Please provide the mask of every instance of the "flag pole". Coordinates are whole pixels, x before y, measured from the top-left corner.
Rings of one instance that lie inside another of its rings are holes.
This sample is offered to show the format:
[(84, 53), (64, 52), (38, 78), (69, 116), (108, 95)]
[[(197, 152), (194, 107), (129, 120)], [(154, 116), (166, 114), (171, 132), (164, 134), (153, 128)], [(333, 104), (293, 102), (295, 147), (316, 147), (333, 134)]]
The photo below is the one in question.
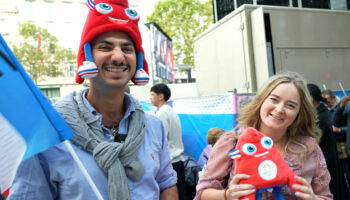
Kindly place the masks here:
[(98, 190), (95, 184), (92, 180), (90, 176), (85, 168), (76, 154), (73, 148), (69, 142), (67, 141), (69, 140), (65, 140), (64, 143), (67, 148), (75, 161), (80, 169), (87, 180), (90, 186), (99, 200), (103, 200), (103, 198), (101, 194)]
[(327, 90), (326, 85), (324, 83), (323, 86), (324, 90)]
[(343, 87), (341, 82), (339, 82), (339, 85), (344, 94), (344, 96), (348, 96), (347, 95)]

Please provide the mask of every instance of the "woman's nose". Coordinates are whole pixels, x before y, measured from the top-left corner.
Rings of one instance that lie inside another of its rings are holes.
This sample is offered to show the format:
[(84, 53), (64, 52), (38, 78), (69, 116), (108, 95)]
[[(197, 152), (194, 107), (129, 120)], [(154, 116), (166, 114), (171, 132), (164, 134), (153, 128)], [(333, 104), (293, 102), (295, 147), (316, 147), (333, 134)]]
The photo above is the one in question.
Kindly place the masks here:
[(275, 110), (279, 112), (284, 112), (284, 104), (283, 103), (279, 103), (278, 105), (277, 103)]

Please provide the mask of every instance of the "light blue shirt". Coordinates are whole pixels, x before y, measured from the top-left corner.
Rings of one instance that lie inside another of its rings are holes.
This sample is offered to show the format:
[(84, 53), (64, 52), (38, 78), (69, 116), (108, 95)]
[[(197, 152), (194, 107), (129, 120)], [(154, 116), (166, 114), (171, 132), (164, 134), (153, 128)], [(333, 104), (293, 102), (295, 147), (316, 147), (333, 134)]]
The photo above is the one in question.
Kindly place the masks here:
[[(45, 151), (22, 162), (18, 170), (12, 187), (11, 187), (9, 199), (15, 199), (42, 200), (55, 199), (76, 200), (97, 199), (87, 181), (63, 143), (61, 143)], [(160, 120), (153, 116), (145, 114), (146, 131), (143, 143), (138, 152), (138, 156), (143, 164), (146, 171), (143, 177), (137, 181), (128, 180), (132, 199), (139, 200), (139, 199), (152, 200), (159, 199), (160, 192), (176, 184), (177, 180), (177, 176), (172, 167), (170, 157), (163, 125)], [(108, 178), (106, 173), (100, 168), (90, 152), (85, 151), (74, 143), (70, 142), (104, 199), (109, 199), (108, 194)], [(125, 95), (124, 102), (127, 109), (125, 114), (119, 125), (119, 133), (123, 134), (127, 134), (129, 120), (135, 109), (135, 108), (128, 95)], [(90, 104), (85, 98), (84, 103), (87, 108), (102, 121), (102, 117)], [(102, 127), (107, 141), (110, 141), (111, 133), (106, 129)]]

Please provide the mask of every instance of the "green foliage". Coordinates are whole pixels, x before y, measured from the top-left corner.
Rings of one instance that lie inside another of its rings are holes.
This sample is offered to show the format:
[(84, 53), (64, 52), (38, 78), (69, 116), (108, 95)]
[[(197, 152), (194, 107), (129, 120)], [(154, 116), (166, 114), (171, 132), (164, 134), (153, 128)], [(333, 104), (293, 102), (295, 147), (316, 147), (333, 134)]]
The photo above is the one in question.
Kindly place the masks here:
[(204, 31), (213, 22), (212, 7), (212, 0), (160, 0), (156, 5), (155, 10), (147, 19), (148, 22), (156, 22), (163, 30), (168, 36), (172, 38), (172, 41), (174, 56), (175, 63), (180, 64), (188, 64), (194, 67), (193, 48), (193, 40), (196, 36)]
[[(14, 53), (21, 63), (26, 70), (35, 82), (44, 79), (44, 77), (53, 77), (62, 76), (63, 72), (62, 67), (66, 66), (70, 63), (73, 64), (76, 58), (76, 54), (72, 51), (64, 48), (58, 45), (58, 41), (56, 37), (50, 34), (46, 28), (37, 27), (31, 23), (23, 23), (19, 25), (19, 38), (21, 42), (17, 46), (15, 45), (12, 46)], [(40, 34), (41, 45), (40, 46), (41, 52), (39, 51), (38, 44), (38, 35)]]

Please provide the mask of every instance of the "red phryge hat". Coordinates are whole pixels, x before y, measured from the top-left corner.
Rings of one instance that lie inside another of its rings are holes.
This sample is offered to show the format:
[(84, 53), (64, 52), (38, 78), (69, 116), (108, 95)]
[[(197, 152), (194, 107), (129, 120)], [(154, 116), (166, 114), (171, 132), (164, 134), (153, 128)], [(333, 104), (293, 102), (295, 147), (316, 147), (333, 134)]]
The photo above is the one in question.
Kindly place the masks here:
[(75, 80), (79, 84), (83, 83), (85, 78), (92, 78), (98, 75), (98, 69), (92, 57), (91, 48), (90, 44), (93, 39), (104, 32), (119, 31), (126, 32), (132, 39), (136, 48), (137, 60), (137, 69), (132, 81), (137, 85), (143, 85), (147, 84), (149, 80), (148, 71), (148, 65), (144, 55), (144, 51), (142, 47), (142, 41), (140, 32), (138, 27), (139, 15), (134, 9), (129, 8), (129, 4), (127, 0), (88, 0), (87, 5), (90, 9), (84, 27), (79, 48), (77, 61), (78, 63), (78, 68)]

